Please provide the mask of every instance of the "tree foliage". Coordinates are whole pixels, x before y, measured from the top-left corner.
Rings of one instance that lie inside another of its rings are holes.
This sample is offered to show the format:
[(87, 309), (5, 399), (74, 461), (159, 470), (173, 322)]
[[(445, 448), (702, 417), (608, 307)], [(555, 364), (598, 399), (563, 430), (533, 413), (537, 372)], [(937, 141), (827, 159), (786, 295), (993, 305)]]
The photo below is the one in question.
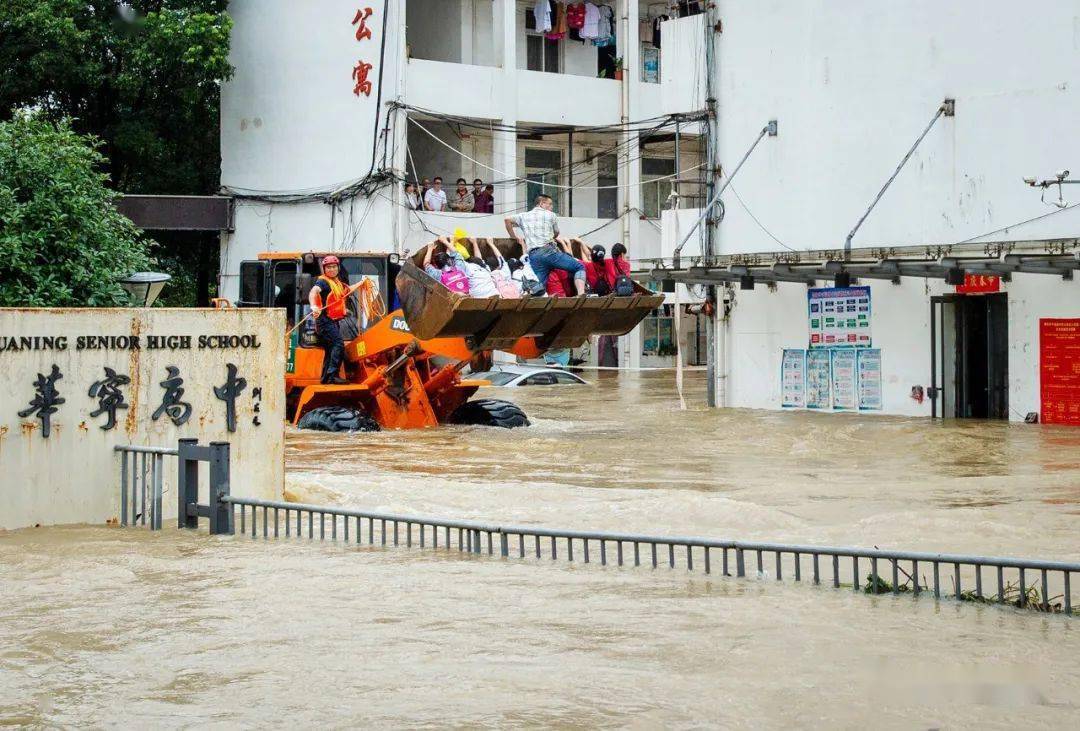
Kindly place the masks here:
[[(233, 73), (228, 58), (232, 20), (226, 13), (226, 0), (0, 0), (0, 121), (28, 108), (57, 123), (69, 119), (73, 131), (100, 139), (101, 164), (116, 189), (125, 193), (160, 194), (212, 194), (220, 185), (219, 125), (220, 85)], [(206, 302), (207, 292), (197, 292), (195, 271), (206, 263), (211, 246), (205, 233), (180, 236), (155, 235), (157, 258), (175, 278), (163, 294), (173, 304)]]
[(0, 123), (0, 306), (124, 306), (130, 302), (117, 280), (131, 272), (148, 269), (147, 243), (130, 221), (116, 210), (113, 201), (117, 194), (107, 187), (107, 176), (99, 170), (104, 161), (94, 139), (76, 134), (66, 122), (55, 124), (39, 114), (19, 113), (12, 120)]
[(225, 12), (226, 0), (88, 0), (4, 0), (0, 5), (0, 114), (24, 107), (39, 109), (53, 120), (71, 119), (75, 131), (100, 137), (113, 183), (122, 192), (190, 194), (210, 194), (218, 189), (220, 168), (218, 114), (221, 82), (231, 75), (228, 53), (232, 21)]

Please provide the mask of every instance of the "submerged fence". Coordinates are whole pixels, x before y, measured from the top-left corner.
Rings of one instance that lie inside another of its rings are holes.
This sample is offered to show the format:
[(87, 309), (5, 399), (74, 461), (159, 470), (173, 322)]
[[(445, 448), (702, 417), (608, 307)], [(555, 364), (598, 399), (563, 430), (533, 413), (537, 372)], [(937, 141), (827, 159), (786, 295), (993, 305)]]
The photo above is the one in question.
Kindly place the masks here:
[[(1012, 603), (1072, 614), (1071, 574), (1080, 572), (1080, 564), (1027, 559), (756, 542), (553, 529), (352, 510), (345, 508), (224, 496), (221, 501), (240, 513), (235, 524), (241, 534), (264, 538), (297, 537), (384, 546), (388, 545), (453, 550), (466, 553), (590, 563), (676, 568), (711, 574), (717, 566), (723, 575), (769, 577), (781, 582), (785, 577), (873, 593), (932, 593), (936, 599), (948, 594), (962, 600)], [(943, 589), (942, 567), (953, 585)], [(922, 567), (931, 571), (932, 579), (919, 578)]]
[(148, 519), (150, 530), (161, 530), (164, 472), (164, 457), (178, 454), (176, 449), (122, 445), (118, 445), (113, 449), (121, 455), (121, 509), (120, 522), (121, 526), (136, 525), (147, 525)]
[[(177, 450), (159, 450), (161, 454), (176, 454), (179, 462), (178, 526), (197, 529), (199, 517), (209, 517), (211, 534), (239, 534), (265, 538), (306, 538), (368, 545), (430, 548), (519, 559), (529, 558), (607, 565), (683, 569), (711, 575), (717, 567), (723, 576), (768, 578), (852, 588), (855, 592), (948, 596), (964, 601), (1005, 604), (1073, 615), (1071, 575), (1080, 573), (1080, 563), (1001, 557), (711, 539), (706, 538), (554, 529), (364, 511), (339, 507), (233, 497), (229, 491), (229, 444), (217, 442), (203, 448), (192, 440), (182, 440)], [(208, 504), (199, 504), (199, 461), (210, 462)], [(124, 453), (122, 469), (126, 470), (128, 453)], [(160, 504), (156, 511), (160, 527)]]

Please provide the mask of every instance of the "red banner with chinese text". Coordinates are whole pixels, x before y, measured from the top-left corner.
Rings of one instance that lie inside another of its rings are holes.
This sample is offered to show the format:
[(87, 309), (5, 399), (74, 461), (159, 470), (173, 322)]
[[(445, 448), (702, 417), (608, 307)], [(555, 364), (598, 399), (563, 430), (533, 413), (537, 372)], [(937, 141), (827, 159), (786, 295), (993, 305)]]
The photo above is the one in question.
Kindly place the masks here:
[(1040, 319), (1040, 384), (1041, 422), (1049, 424), (1069, 424), (1080, 425), (1080, 318), (1063, 319)]
[(997, 276), (965, 273), (964, 284), (956, 286), (956, 292), (964, 294), (985, 293), (994, 293), (1000, 291), (1000, 278)]

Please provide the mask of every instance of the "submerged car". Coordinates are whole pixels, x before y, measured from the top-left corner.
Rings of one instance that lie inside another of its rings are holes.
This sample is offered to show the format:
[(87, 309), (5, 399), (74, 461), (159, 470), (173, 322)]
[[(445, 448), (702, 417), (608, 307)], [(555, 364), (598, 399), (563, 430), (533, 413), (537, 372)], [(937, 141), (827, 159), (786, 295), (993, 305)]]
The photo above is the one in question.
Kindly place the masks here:
[(530, 366), (502, 365), (495, 367), (488, 371), (474, 373), (470, 375), (471, 379), (488, 381), (494, 386), (509, 387), (547, 385), (579, 385), (589, 383), (575, 374), (558, 368)]

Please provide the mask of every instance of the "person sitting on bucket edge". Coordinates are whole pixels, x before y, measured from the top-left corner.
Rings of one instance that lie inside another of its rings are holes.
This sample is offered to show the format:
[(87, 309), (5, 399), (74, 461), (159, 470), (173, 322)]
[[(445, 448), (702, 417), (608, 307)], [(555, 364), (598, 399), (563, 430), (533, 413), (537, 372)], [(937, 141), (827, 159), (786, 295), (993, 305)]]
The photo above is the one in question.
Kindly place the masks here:
[[(540, 283), (547, 283), (549, 273), (553, 270), (567, 271), (573, 278), (577, 295), (584, 295), (586, 291), (586, 278), (584, 264), (557, 247), (555, 240), (559, 234), (558, 219), (553, 210), (552, 197), (540, 193), (535, 200), (535, 207), (528, 212), (505, 218), (504, 223), (508, 234), (518, 241), (524, 251), (528, 254), (530, 264)], [(521, 229), (521, 235), (515, 233), (515, 227)]]
[(321, 383), (326, 384), (343, 385), (349, 383), (339, 373), (344, 357), (344, 342), (339, 329), (339, 323), (347, 314), (348, 287), (339, 278), (340, 261), (336, 256), (329, 255), (323, 258), (321, 262), (323, 273), (315, 282), (309, 293), (309, 302), (315, 319), (316, 329), (324, 351), (324, 359)]

